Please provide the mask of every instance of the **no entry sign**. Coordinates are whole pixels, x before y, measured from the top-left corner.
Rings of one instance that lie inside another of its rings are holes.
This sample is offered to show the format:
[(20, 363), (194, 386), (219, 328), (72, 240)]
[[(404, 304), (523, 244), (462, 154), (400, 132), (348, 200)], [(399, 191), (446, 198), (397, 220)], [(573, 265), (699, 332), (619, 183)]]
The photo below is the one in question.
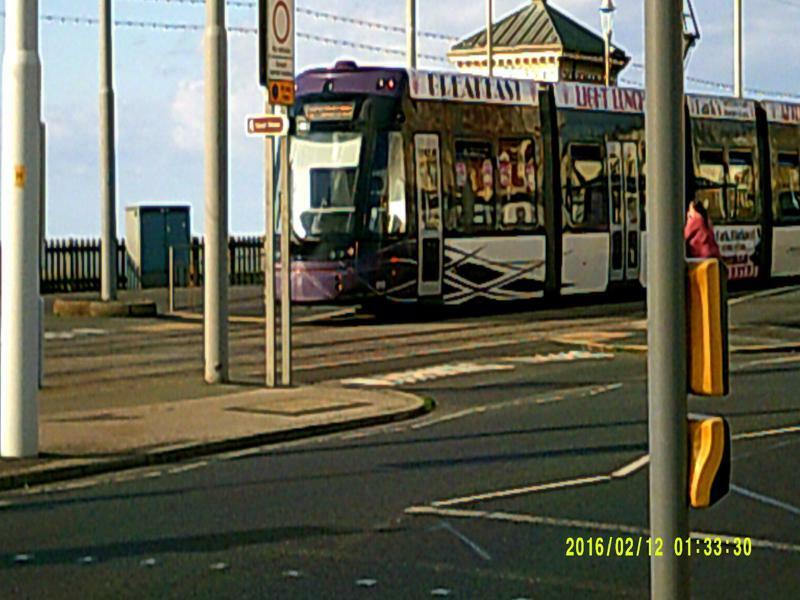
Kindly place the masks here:
[(260, 0), (259, 6), (260, 12), (260, 82), (268, 89), (271, 104), (290, 105), (294, 103), (295, 5), (294, 0)]

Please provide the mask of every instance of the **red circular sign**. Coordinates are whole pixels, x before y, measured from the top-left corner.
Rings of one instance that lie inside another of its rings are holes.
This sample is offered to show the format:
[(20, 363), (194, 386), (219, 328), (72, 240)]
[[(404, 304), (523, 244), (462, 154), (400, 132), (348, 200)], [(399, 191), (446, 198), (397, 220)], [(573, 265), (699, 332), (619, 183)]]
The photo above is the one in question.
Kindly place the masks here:
[[(277, 42), (282, 45), (286, 43), (289, 37), (292, 28), (291, 25), (291, 17), (289, 9), (284, 0), (277, 0), (273, 7), (272, 22), (274, 35)], [(281, 25), (283, 25), (283, 32), (279, 28), (279, 16), (283, 17)]]

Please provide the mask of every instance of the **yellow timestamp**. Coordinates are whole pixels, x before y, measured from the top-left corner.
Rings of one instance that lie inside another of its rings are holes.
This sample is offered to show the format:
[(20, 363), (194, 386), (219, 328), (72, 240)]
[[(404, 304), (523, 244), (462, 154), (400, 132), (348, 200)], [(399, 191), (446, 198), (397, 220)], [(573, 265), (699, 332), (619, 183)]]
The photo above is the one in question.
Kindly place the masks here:
[(581, 536), (565, 538), (565, 557), (658, 557), (670, 553), (676, 556), (749, 556), (752, 552), (752, 540), (748, 537), (723, 537), (711, 536), (678, 538), (671, 544), (667, 544), (661, 537), (639, 536)]

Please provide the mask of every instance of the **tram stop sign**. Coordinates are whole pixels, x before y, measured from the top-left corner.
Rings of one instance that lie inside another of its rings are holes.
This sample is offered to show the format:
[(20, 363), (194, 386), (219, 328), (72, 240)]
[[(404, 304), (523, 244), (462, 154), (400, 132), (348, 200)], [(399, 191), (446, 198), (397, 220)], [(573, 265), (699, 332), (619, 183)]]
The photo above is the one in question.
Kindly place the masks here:
[(259, 77), (261, 85), (267, 88), (270, 104), (289, 106), (294, 104), (295, 48), (295, 0), (259, 0)]

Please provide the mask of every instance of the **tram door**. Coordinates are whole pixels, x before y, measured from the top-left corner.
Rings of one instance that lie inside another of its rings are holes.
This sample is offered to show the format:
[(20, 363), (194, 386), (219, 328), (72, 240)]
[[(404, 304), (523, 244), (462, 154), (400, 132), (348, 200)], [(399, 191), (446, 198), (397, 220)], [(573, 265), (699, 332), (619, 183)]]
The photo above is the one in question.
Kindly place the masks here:
[(418, 296), (437, 296), (442, 294), (442, 271), (443, 239), (441, 214), (442, 210), (442, 191), (439, 143), (438, 134), (416, 134), (414, 140), (415, 150), (418, 240), (419, 240), (418, 255), (419, 272), (418, 279)]
[(640, 270), (640, 201), (638, 151), (636, 142), (614, 142), (606, 143), (608, 168), (610, 243), (610, 268), (609, 277), (610, 281), (638, 281)]

